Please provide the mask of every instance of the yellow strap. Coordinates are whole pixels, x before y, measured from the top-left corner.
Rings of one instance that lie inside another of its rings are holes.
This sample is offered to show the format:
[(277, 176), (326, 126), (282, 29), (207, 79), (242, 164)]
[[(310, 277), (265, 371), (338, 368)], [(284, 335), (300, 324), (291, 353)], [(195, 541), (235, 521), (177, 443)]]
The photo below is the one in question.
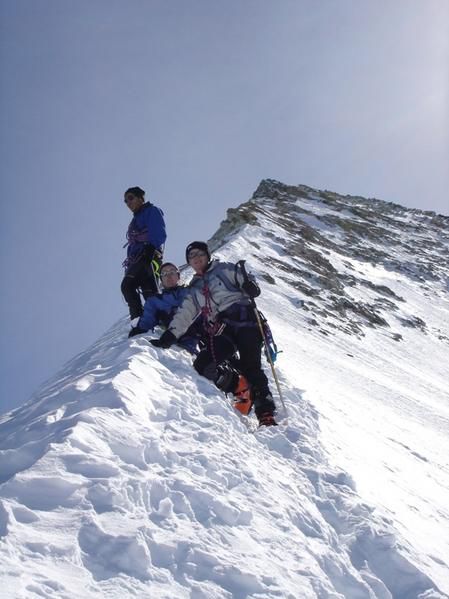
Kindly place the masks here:
[(160, 270), (160, 265), (158, 261), (154, 259), (152, 259), (151, 263), (153, 270), (153, 271), (156, 276), (160, 276), (159, 272)]

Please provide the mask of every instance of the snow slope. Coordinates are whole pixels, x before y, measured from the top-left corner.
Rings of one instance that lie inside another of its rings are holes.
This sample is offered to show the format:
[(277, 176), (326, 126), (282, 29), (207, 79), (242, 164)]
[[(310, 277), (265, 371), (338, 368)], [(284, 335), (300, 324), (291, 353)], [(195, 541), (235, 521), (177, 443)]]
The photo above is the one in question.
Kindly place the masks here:
[[(76, 357), (25, 405), (0, 418), (0, 597), (11, 598), (174, 598), (366, 598), (425, 599), (449, 596), (449, 403), (445, 383), (449, 375), (447, 265), (438, 253), (447, 247), (446, 224), (422, 236), (420, 260), (409, 261), (407, 232), (402, 231), (393, 257), (381, 236), (360, 248), (360, 231), (349, 241), (340, 221), (368, 220), (352, 212), (355, 203), (367, 209), (363, 201), (335, 195), (327, 204), (316, 190), (267, 182), (262, 184), (251, 201), (229, 214), (212, 241), (221, 257), (235, 260), (245, 257), (264, 288), (259, 304), (269, 319), (281, 350), (277, 367), (289, 416), (279, 427), (251, 433), (225, 397), (192, 370), (190, 355), (179, 349), (154, 349), (143, 336), (127, 340), (127, 319), (119, 321), (95, 345)], [(428, 216), (397, 208), (388, 216), (390, 233)], [(382, 203), (373, 204), (380, 223), (386, 217)]]

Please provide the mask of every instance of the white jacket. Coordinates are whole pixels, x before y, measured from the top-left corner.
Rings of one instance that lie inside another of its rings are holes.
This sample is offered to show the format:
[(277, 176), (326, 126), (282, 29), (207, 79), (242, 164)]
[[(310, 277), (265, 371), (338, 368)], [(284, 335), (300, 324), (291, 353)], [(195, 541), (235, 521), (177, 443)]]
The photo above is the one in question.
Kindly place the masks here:
[[(217, 315), (234, 304), (249, 305), (251, 300), (241, 287), (245, 280), (241, 267), (237, 264), (213, 260), (205, 274), (194, 276), (189, 286), (190, 292), (186, 297), (171, 322), (169, 329), (177, 338), (183, 335), (194, 321), (205, 309), (208, 294), (210, 311), (207, 315), (208, 322), (212, 324), (217, 320)], [(249, 279), (254, 281), (253, 275), (248, 275)]]

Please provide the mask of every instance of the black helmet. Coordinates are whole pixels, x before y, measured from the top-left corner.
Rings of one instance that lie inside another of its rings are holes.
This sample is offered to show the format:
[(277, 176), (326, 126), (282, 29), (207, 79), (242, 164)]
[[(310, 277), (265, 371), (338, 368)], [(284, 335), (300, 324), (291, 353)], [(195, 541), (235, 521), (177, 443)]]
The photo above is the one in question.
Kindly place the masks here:
[(191, 250), (196, 249), (204, 251), (207, 255), (209, 262), (211, 259), (211, 255), (208, 246), (206, 242), (198, 241), (192, 241), (186, 248), (185, 257), (186, 255), (186, 261), (188, 264), (188, 256)]

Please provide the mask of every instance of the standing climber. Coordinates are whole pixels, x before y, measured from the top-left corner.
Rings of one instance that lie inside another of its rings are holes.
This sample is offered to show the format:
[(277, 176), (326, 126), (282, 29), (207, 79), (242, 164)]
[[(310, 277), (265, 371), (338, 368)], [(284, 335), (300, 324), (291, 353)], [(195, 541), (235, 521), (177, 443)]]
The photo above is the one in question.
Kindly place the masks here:
[(121, 290), (125, 300), (129, 307), (131, 321), (141, 316), (143, 311), (139, 289), (145, 299), (158, 292), (158, 279), (159, 269), (162, 262), (164, 244), (166, 240), (166, 234), (164, 216), (162, 210), (145, 200), (145, 191), (137, 186), (127, 189), (124, 195), (124, 201), (133, 214), (127, 233), (127, 257), (123, 264), (125, 268), (125, 275), (121, 284)]

